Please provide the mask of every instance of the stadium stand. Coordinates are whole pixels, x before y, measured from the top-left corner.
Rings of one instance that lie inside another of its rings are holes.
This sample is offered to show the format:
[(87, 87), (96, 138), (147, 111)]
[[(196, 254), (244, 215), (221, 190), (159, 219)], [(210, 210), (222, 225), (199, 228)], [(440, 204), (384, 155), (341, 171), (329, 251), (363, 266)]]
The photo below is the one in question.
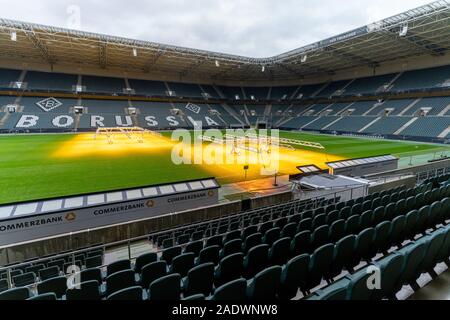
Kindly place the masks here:
[(121, 78), (111, 78), (95, 76), (90, 76), (82, 75), (82, 85), (86, 87), (86, 92), (110, 93), (123, 93), (123, 89), (127, 87), (126, 86), (125, 79)]
[(375, 93), (379, 91), (384, 91), (383, 88), (385, 86), (393, 80), (396, 74), (389, 74), (387, 75), (375, 76), (356, 79), (345, 88), (344, 95), (358, 95)]
[[(404, 284), (413, 284), (423, 271), (433, 275), (433, 268), (437, 263), (448, 260), (450, 249), (450, 226), (446, 224), (450, 219), (450, 177), (443, 175), (444, 182), (438, 184), (436, 178), (410, 189), (400, 187), (341, 203), (338, 198), (317, 202), (297, 201), (246, 212), (228, 217), (153, 235), (149, 239), (161, 249), (156, 252), (144, 253), (135, 260), (119, 260), (103, 265), (104, 249), (93, 248), (28, 262), (17, 267), (9, 266), (7, 272), (2, 271), (2, 279), (8, 279), (8, 272), (17, 272), (12, 278), (13, 287), (3, 285), (0, 299), (25, 299), (52, 292), (59, 299), (79, 299), (80, 295), (68, 289), (64, 271), (58, 267), (77, 258), (83, 267), (80, 276), (82, 290), (87, 296), (83, 299), (171, 299), (175, 300), (201, 294), (208, 299), (245, 297), (255, 299), (269, 296), (273, 299), (328, 299), (332, 297), (342, 299), (374, 299), (393, 298)], [(380, 290), (369, 291), (358, 285), (367, 274), (368, 265), (378, 266), (387, 276), (381, 278), (385, 283)], [(87, 262), (93, 258), (98, 259), (97, 265)], [(237, 293), (245, 287), (246, 295)]]
[(398, 130), (404, 125), (412, 119), (409, 117), (381, 117), (381, 118), (371, 125), (363, 130), (362, 132), (364, 132), (376, 134), (393, 134)]
[(22, 72), (21, 70), (7, 69), (0, 69), (0, 87), (7, 88), (11, 88), (12, 86), (11, 84), (14, 82), (19, 81), (19, 78)]
[(366, 113), (372, 109), (377, 102), (375, 101), (358, 101), (354, 103), (347, 109), (352, 110), (353, 110), (351, 113), (352, 115), (357, 116), (365, 115)]
[(133, 89), (137, 95), (150, 96), (166, 96), (167, 89), (164, 84), (163, 82), (157, 81), (152, 81), (132, 79), (129, 79), (128, 81), (131, 89)]
[(300, 87), (296, 86), (291, 86), (287, 87), (272, 87), (270, 90), (270, 99), (273, 100), (290, 100), (291, 98), (298, 89)]
[(25, 76), (24, 81), (27, 85), (27, 89), (33, 90), (54, 91), (73, 91), (74, 86), (76, 86), (78, 81), (77, 75), (73, 75), (58, 73), (37, 72), (33, 71), (28, 71)]
[(199, 86), (194, 84), (168, 82), (167, 85), (169, 88), (171, 92), (172, 90), (175, 94), (175, 96), (182, 97), (198, 97), (196, 98), (202, 97), (201, 90)]
[(326, 128), (327, 130), (338, 131), (357, 132), (366, 126), (374, 120), (374, 119), (370, 117), (354, 116), (350, 116), (348, 117), (343, 117), (338, 121), (334, 123)]
[(404, 130), (400, 133), (403, 135), (409, 136), (424, 137), (436, 137), (446, 129), (450, 126), (450, 118), (444, 117), (420, 117)]
[(450, 66), (442, 66), (444, 67), (429, 68), (420, 70), (408, 71), (402, 74), (395, 82), (391, 90), (394, 91), (417, 90), (422, 90), (428, 88), (440, 87), (450, 78), (449, 74), (450, 72)]

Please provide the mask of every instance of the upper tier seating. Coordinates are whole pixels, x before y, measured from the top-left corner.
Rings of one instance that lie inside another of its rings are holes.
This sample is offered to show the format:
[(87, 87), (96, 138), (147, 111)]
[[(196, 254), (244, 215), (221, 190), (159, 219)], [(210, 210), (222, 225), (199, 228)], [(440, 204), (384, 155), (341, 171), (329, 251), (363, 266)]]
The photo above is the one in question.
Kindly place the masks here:
[(438, 87), (442, 85), (446, 81), (450, 79), (450, 66), (444, 66), (442, 67), (432, 68), (412, 71), (408, 71), (404, 73), (395, 81), (391, 91), (416, 90), (420, 89)]
[(0, 69), (0, 88), (10, 88), (11, 83), (14, 82), (18, 81), (22, 71), (18, 70), (10, 69)]
[(197, 98), (202, 97), (202, 92), (199, 86), (195, 84), (179, 83), (170, 82), (166, 84), (169, 86), (170, 90), (175, 92), (175, 96), (180, 97), (193, 97)]
[(317, 97), (324, 97), (324, 98), (333, 96), (334, 95), (339, 91), (344, 89), (344, 87), (352, 80), (340, 80), (342, 81), (337, 81), (329, 83), (326, 87), (317, 94)]
[(344, 92), (344, 95), (351, 95), (368, 94), (377, 92), (382, 86), (386, 85), (392, 81), (397, 74), (389, 74), (387, 75), (375, 76), (371, 77), (367, 77), (355, 79), (349, 86), (347, 86)]
[(73, 91), (73, 87), (77, 85), (78, 80), (78, 76), (72, 74), (52, 73), (29, 71), (26, 74), (24, 81), (27, 85), (27, 89), (36, 90), (41, 90), (48, 91), (46, 90), (69, 91)]
[(166, 93), (167, 89), (164, 83), (160, 81), (140, 80), (134, 79), (130, 79), (128, 80), (130, 87), (130, 88), (134, 90), (136, 95), (153, 96), (166, 96)]
[(92, 76), (82, 75), (82, 85), (86, 87), (86, 92), (110, 93), (123, 93), (124, 88), (126, 88), (125, 78), (116, 78)]
[(352, 115), (363, 115), (371, 109), (373, 108), (376, 101), (358, 101), (354, 103), (347, 109), (354, 109), (354, 112), (353, 110)]
[(287, 87), (272, 87), (270, 93), (270, 99), (273, 100), (287, 100), (291, 99), (291, 98), (295, 92), (299, 87), (297, 86), (289, 86)]
[(419, 117), (417, 120), (404, 130), (400, 134), (408, 136), (408, 135), (420, 137), (436, 137), (440, 134), (446, 129), (450, 126), (450, 117)]

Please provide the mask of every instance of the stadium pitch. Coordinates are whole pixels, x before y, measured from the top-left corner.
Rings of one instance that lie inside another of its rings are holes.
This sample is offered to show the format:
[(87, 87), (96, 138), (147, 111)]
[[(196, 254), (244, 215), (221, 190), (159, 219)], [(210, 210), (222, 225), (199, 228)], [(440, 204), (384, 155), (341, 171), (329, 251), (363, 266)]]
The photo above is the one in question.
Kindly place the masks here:
[[(235, 164), (185, 164), (177, 165), (172, 162), (171, 153), (176, 141), (171, 141), (171, 132), (164, 132), (161, 137), (155, 136), (146, 137), (143, 143), (137, 143), (124, 137), (119, 138), (113, 144), (109, 144), (103, 139), (93, 139), (93, 133), (55, 135), (13, 135), (0, 137), (0, 204), (112, 190), (210, 177), (215, 176), (221, 184), (261, 178), (261, 164), (251, 164), (246, 177), (243, 166)], [(345, 159), (388, 154), (392, 154), (402, 158), (450, 151), (450, 148), (442, 145), (384, 140), (372, 140), (361, 138), (311, 134), (295, 132), (280, 132), (280, 137), (321, 143), (326, 150), (319, 150), (295, 145), (293, 150), (280, 150), (280, 162), (278, 175), (298, 173), (296, 166), (313, 163), (324, 168), (325, 162)]]

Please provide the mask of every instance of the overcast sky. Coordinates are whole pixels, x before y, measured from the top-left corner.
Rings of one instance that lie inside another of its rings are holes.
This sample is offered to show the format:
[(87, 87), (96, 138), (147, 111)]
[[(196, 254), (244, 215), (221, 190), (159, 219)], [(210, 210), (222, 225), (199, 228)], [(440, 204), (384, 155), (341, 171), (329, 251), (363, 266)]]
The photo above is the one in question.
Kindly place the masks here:
[(430, 0), (207, 0), (75, 0), (54, 0), (22, 1), (0, 0), (0, 17), (55, 26), (75, 28), (82, 30), (195, 48), (256, 57), (269, 57), (335, 35), (402, 12), (430, 2)]

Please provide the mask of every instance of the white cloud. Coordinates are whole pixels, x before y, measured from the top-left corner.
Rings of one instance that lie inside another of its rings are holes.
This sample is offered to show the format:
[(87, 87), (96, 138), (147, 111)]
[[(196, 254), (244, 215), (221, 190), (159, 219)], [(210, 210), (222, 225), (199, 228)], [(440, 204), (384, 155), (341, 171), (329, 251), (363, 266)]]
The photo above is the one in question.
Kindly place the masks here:
[(1, 17), (56, 26), (66, 27), (70, 20), (66, 12), (69, 5), (78, 5), (81, 11), (81, 26), (82, 30), (202, 49), (258, 57), (272, 56), (370, 23), (427, 3), (430, 0), (347, 0), (343, 1), (329, 0), (312, 1), (308, 0), (285, 0), (281, 1), (263, 0), (146, 0), (123, 1), (119, 0), (43, 0), (30, 2), (20, 1), (0, 0)]

